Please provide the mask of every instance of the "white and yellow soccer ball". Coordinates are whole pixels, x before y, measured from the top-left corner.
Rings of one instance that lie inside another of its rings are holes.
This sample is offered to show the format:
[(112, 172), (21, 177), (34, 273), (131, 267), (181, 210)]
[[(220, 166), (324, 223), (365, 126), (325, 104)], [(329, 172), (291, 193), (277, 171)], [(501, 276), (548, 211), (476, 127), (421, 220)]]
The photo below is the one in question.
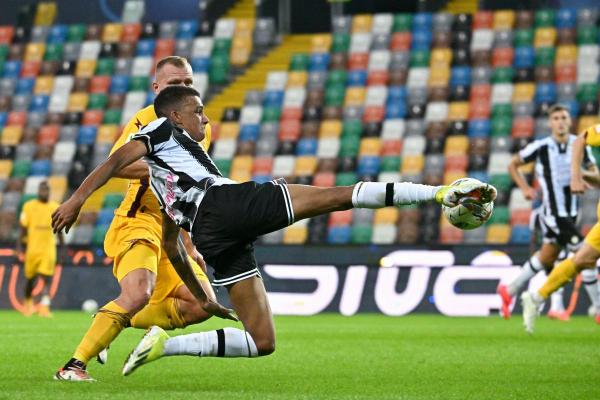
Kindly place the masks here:
[[(490, 219), (493, 212), (494, 202), (482, 203), (477, 191), (473, 196), (462, 198), (457, 206), (453, 207), (442, 206), (443, 213), (447, 220), (455, 227), (465, 230), (475, 229), (481, 226)], [(462, 178), (450, 184), (453, 186), (469, 181), (473, 181), (475, 183), (481, 183), (477, 180), (472, 178)]]

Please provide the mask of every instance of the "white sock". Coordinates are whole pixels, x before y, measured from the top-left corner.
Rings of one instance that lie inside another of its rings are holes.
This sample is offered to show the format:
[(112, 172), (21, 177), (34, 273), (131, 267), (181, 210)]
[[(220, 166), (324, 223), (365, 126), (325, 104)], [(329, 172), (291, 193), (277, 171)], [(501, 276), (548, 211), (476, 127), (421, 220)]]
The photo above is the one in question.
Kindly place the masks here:
[(560, 312), (565, 312), (563, 297), (564, 288), (562, 287), (559, 289), (551, 294), (551, 304), (550, 309), (551, 311)]
[(49, 295), (43, 295), (41, 299), (40, 304), (44, 306), (48, 306), (48, 308), (51, 304), (51, 300)]
[(239, 329), (226, 327), (215, 331), (203, 332), (177, 336), (168, 339), (165, 343), (165, 355), (190, 355), (202, 357), (254, 357), (258, 356), (258, 351), (253, 339), (247, 332)]
[(532, 299), (536, 304), (541, 305), (544, 301), (545, 300), (538, 291), (534, 291), (536, 292), (530, 292)]
[(591, 303), (595, 308), (597, 313), (600, 313), (600, 295), (598, 285), (597, 273), (596, 268), (591, 269), (586, 269), (581, 272), (582, 277), (582, 281), (587, 292)]
[(380, 208), (388, 206), (394, 206), (412, 204), (435, 199), (435, 195), (440, 187), (411, 183), (409, 182), (395, 183), (365, 182), (360, 182), (355, 185), (352, 196), (352, 202), (354, 207), (361, 208)]
[(538, 257), (534, 254), (522, 267), (521, 272), (517, 278), (513, 282), (508, 285), (508, 291), (511, 296), (515, 296), (529, 280), (533, 277), (544, 268)]

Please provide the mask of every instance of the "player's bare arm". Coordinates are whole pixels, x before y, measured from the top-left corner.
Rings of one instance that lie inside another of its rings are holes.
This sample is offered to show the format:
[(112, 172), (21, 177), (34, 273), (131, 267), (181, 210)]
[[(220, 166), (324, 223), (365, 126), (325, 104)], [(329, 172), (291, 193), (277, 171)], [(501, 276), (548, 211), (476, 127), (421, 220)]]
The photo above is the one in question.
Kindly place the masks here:
[(148, 165), (142, 160), (138, 160), (127, 166), (120, 169), (120, 170), (116, 171), (114, 176), (119, 178), (128, 179), (139, 179), (148, 178), (149, 174)]
[(571, 170), (571, 193), (583, 193), (585, 189), (585, 183), (583, 177), (583, 173), (581, 167), (584, 155), (585, 148), (586, 142), (586, 132), (582, 132), (573, 143), (572, 153)]
[(180, 236), (180, 228), (171, 219), (167, 214), (163, 213), (163, 247), (177, 273), (192, 293), (202, 305), (203, 309), (210, 314), (226, 319), (237, 321), (237, 319), (233, 314), (232, 310), (227, 309), (207, 296), (201, 284), (193, 270), (192, 266), (189, 262), (185, 248)]
[(513, 156), (508, 168), (510, 174), (513, 180), (522, 191), (526, 199), (531, 200), (536, 197), (536, 192), (527, 182), (525, 178), (519, 169), (519, 167), (525, 164), (525, 163), (518, 154)]
[(61, 232), (64, 228), (67, 233), (76, 220), (80, 210), (85, 201), (96, 190), (105, 184), (110, 178), (114, 177), (116, 172), (136, 161), (148, 153), (148, 150), (145, 144), (139, 141), (131, 141), (120, 148), (91, 172), (78, 189), (73, 193), (71, 197), (58, 208), (52, 215), (52, 226), (55, 233)]
[(207, 269), (206, 264), (203, 257), (194, 246), (190, 236), (188, 232), (181, 230), (180, 233), (180, 238), (184, 246), (187, 253), (201, 268), (207, 274)]

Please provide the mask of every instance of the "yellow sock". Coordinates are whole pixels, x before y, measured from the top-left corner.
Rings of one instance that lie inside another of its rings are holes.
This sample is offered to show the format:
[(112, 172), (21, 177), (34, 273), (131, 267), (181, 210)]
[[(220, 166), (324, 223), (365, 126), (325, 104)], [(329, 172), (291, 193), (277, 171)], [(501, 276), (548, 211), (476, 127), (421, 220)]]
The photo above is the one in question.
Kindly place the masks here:
[(167, 330), (178, 328), (182, 328), (187, 325), (179, 312), (178, 302), (176, 298), (168, 297), (166, 299), (158, 303), (148, 304), (131, 319), (131, 327), (145, 329), (155, 325)]
[(554, 292), (571, 280), (579, 273), (581, 269), (577, 268), (572, 259), (573, 258), (567, 258), (554, 267), (543, 286), (537, 291), (545, 300)]
[(73, 356), (74, 358), (87, 364), (89, 360), (96, 356), (114, 340), (125, 327), (129, 326), (130, 316), (127, 311), (118, 305), (113, 300), (100, 309), (94, 318), (92, 324), (82, 339)]

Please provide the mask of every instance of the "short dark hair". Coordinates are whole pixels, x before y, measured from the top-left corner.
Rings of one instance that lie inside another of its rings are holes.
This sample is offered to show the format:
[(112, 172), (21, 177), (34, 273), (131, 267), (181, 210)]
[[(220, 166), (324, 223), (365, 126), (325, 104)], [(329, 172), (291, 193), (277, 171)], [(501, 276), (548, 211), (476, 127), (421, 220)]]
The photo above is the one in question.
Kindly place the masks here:
[(155, 111), (158, 117), (168, 117), (172, 110), (180, 108), (188, 97), (200, 97), (200, 93), (195, 89), (191, 87), (176, 85), (178, 86), (169, 86), (165, 88), (158, 94), (153, 103)]
[(556, 103), (548, 108), (547, 113), (548, 116), (556, 112), (563, 111), (565, 111), (570, 114), (570, 109), (566, 106), (562, 104), (558, 103)]

